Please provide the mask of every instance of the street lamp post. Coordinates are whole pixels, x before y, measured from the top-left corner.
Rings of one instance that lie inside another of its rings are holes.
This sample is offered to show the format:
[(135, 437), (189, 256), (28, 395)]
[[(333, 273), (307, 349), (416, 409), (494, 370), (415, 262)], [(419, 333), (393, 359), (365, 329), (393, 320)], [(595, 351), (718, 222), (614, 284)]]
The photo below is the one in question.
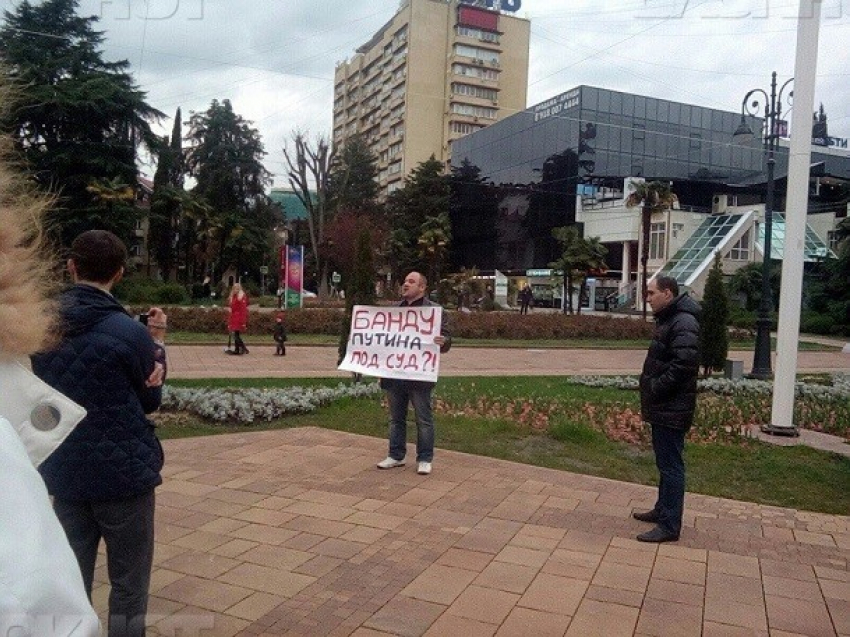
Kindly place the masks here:
[[(764, 115), (765, 123), (764, 141), (767, 154), (767, 188), (765, 201), (763, 258), (762, 269), (762, 291), (756, 324), (756, 335), (753, 367), (749, 376), (759, 379), (768, 379), (772, 377), (771, 360), (771, 316), (773, 305), (770, 277), (772, 230), (772, 222), (775, 194), (775, 151), (779, 141), (783, 93), (793, 80), (789, 79), (777, 90), (777, 73), (773, 72), (771, 81), (770, 94), (761, 89), (752, 89), (745, 96), (742, 102), (741, 122), (733, 137), (753, 137), (753, 132), (745, 119), (747, 115), (758, 116), (759, 101), (750, 99), (761, 94), (765, 99)], [(794, 95), (791, 91), (788, 98)]]

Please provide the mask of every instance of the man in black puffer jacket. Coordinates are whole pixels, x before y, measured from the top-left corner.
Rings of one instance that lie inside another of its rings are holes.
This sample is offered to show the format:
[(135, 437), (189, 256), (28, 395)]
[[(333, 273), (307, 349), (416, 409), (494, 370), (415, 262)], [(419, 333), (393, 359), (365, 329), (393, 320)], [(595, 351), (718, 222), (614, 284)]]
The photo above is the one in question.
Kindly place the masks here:
[(656, 322), (656, 328), (640, 378), (640, 387), (642, 418), (651, 425), (653, 448), (659, 473), (658, 499), (653, 509), (646, 512), (635, 512), (632, 516), (641, 521), (655, 523), (655, 528), (637, 536), (638, 541), (651, 542), (677, 541), (681, 531), (685, 489), (685, 468), (683, 456), (685, 436), (692, 423), (696, 405), (697, 379), (699, 367), (699, 317), (701, 310), (699, 304), (686, 294), (680, 295), (677, 280), (666, 276), (660, 276), (648, 283), (647, 300), (653, 311)]
[(162, 311), (154, 307), (148, 315), (148, 327), (130, 317), (109, 291), (122, 278), (127, 250), (113, 233), (96, 230), (83, 233), (72, 244), (68, 267), (75, 284), (60, 297), (61, 339), (54, 349), (32, 356), (34, 374), (87, 409), (87, 415), (40, 468), (50, 494), (54, 496), (54, 508), (77, 558), (89, 598), (100, 539), (106, 542), (108, 572), (112, 588), (109, 601), (109, 637), (143, 636), (154, 545), (154, 488), (160, 484), (164, 452), (146, 415), (160, 407), (164, 369), (164, 351), (162, 347), (166, 317)]

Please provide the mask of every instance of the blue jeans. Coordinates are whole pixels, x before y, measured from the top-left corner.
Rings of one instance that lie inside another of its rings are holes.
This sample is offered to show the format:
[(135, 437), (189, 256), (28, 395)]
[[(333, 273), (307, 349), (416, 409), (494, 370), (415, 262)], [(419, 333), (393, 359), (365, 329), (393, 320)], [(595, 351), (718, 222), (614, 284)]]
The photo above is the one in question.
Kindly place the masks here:
[(389, 406), (389, 456), (397, 460), (404, 460), (406, 453), (406, 438), (408, 405), (412, 404), (415, 412), (417, 428), (417, 462), (432, 462), (434, 453), (434, 425), (431, 402), (433, 384), (420, 381), (410, 381), (394, 380), (387, 383), (387, 395)]
[(109, 600), (109, 637), (144, 637), (150, 579), (154, 549), (154, 528), (155, 496), (153, 490), (139, 496), (113, 501), (68, 501), (54, 498), (54, 509), (78, 561), (87, 593), (90, 599), (98, 548), (101, 538), (105, 541), (107, 566), (111, 589)]
[(659, 526), (670, 532), (679, 535), (681, 530), (684, 505), (685, 485), (685, 467), (683, 455), (686, 431), (659, 425), (652, 425), (652, 443), (659, 475), (658, 497), (655, 508), (659, 515)]

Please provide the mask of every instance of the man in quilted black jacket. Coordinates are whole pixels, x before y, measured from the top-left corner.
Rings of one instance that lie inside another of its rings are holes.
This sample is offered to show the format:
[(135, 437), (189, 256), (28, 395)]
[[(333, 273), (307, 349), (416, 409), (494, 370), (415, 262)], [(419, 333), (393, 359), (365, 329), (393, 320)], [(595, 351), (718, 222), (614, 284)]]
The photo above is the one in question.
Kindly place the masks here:
[(656, 327), (640, 377), (641, 408), (643, 420), (651, 425), (653, 449), (659, 474), (658, 498), (653, 510), (633, 513), (635, 519), (656, 524), (654, 528), (637, 536), (638, 541), (651, 542), (678, 541), (682, 524), (685, 489), (685, 467), (683, 455), (686, 433), (692, 424), (696, 405), (697, 379), (699, 368), (699, 318), (702, 308), (687, 294), (680, 294), (677, 280), (667, 276), (659, 276), (648, 283), (647, 300), (654, 314)]
[(50, 494), (54, 496), (54, 508), (78, 560), (89, 598), (100, 539), (105, 541), (111, 591), (109, 601), (109, 637), (139, 637), (145, 634), (145, 619), (154, 545), (154, 490), (162, 481), (163, 450), (146, 415), (160, 406), (164, 368), (163, 340), (166, 316), (159, 308), (152, 308), (146, 326), (131, 317), (110, 293), (123, 274), (128, 251), (118, 237), (106, 231), (94, 230), (83, 233), (74, 240), (67, 266), (75, 284), (60, 296), (61, 339), (54, 348), (32, 357), (33, 372), (87, 410), (87, 415), (40, 468)]

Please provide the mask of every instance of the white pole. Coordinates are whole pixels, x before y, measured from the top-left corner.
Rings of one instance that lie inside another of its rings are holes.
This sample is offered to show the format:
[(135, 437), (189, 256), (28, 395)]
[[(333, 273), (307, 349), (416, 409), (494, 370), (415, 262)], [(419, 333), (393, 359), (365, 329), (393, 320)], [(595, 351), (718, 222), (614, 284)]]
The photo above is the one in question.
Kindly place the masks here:
[(777, 356), (770, 430), (774, 433), (797, 434), (793, 419), (802, 291), (805, 238), (811, 156), (811, 115), (813, 111), (820, 21), (822, 0), (801, 0), (798, 21), (798, 33), (794, 80), (794, 99), (795, 115), (792, 122), (785, 220), (785, 235), (778, 326)]

